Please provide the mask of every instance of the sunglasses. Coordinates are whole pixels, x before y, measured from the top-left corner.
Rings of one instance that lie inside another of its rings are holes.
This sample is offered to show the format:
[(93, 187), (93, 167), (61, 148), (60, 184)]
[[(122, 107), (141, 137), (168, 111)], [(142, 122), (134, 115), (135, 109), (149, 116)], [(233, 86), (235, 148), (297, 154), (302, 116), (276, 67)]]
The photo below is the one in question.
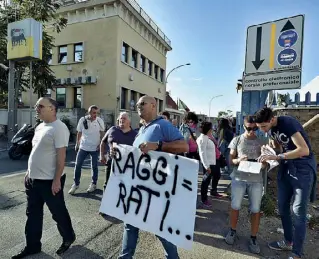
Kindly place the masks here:
[(36, 104), (34, 107), (34, 109), (42, 109), (46, 107), (53, 107), (51, 105), (47, 106), (40, 104)]
[(257, 125), (256, 127), (246, 127), (244, 124), (245, 129), (249, 132), (252, 131), (257, 131), (258, 129)]
[(137, 103), (136, 106), (143, 106), (147, 104), (146, 102), (139, 102), (141, 103)]

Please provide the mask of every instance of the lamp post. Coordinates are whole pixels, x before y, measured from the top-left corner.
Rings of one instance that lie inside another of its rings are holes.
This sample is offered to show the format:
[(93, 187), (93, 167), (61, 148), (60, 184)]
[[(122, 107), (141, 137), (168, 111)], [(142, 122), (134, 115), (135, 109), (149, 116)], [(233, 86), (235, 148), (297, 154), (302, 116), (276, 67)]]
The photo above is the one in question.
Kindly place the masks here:
[(224, 95), (216, 95), (218, 96), (214, 96), (210, 99), (209, 104), (209, 119), (210, 117), (211, 104), (212, 100), (216, 99), (215, 98), (221, 97)]
[(166, 84), (168, 82), (168, 78), (171, 73), (175, 70), (184, 66), (188, 66), (192, 64), (190, 63), (185, 63), (187, 64), (183, 64), (178, 66), (174, 68), (168, 73), (166, 77), (166, 82), (165, 80)]

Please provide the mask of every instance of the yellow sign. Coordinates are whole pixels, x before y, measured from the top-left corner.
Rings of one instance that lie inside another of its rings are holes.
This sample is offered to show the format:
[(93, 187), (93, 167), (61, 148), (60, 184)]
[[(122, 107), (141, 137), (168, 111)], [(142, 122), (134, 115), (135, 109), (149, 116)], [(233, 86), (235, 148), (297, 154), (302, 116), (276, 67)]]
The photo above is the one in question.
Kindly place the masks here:
[(8, 24), (8, 32), (7, 55), (7, 60), (22, 60), (27, 61), (37, 59), (42, 59), (42, 24), (31, 18), (27, 19)]

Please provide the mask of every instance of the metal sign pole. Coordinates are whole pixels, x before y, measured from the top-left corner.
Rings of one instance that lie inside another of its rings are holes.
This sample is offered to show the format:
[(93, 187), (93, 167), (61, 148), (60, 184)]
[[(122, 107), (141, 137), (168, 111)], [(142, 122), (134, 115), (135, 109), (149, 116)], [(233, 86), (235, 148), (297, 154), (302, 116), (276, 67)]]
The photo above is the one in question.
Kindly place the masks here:
[(33, 93), (32, 88), (32, 61), (30, 61), (30, 86), (29, 84), (30, 88), (30, 93), (29, 91), (30, 97), (30, 104), (29, 102), (30, 110), (30, 125), (32, 125), (32, 114), (33, 110), (32, 103), (32, 97)]
[(9, 142), (10, 141), (14, 135), (15, 115), (14, 117), (15, 101), (14, 102), (15, 95), (15, 88), (14, 90), (15, 84), (14, 85), (15, 79), (15, 62), (11, 60), (9, 60), (9, 69), (8, 88), (8, 130), (7, 134)]

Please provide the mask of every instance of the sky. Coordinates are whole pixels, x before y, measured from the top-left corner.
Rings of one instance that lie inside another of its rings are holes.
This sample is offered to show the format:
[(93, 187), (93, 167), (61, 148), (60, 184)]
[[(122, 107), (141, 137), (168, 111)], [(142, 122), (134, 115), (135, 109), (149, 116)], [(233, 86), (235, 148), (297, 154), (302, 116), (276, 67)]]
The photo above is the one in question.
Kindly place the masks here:
[(191, 66), (185, 66), (172, 72), (168, 79), (167, 87), (175, 101), (179, 98), (184, 101), (191, 110), (209, 115), (209, 102), (214, 96), (224, 95), (212, 100), (210, 116), (216, 116), (218, 112), (229, 109), (233, 111), (240, 111), (241, 99), (241, 90), (237, 95), (236, 86), (237, 80), (241, 78), (245, 63), (246, 33), (249, 26), (302, 14), (305, 14), (304, 40), (302, 70), (302, 87), (319, 74), (319, 56), (318, 49), (319, 35), (318, 31), (319, 25), (319, 0), (293, 0), (287, 1), (267, 0), (137, 0), (140, 5), (171, 41), (173, 50), (167, 53), (167, 74), (173, 67), (190, 62)]

